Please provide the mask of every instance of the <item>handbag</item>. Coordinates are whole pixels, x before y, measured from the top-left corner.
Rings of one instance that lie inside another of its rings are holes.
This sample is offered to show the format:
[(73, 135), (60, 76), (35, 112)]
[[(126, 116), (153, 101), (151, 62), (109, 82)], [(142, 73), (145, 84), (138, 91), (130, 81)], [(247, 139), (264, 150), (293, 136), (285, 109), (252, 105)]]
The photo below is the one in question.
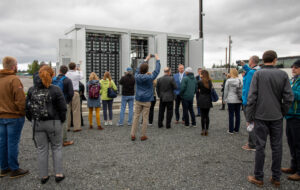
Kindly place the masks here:
[(239, 100), (242, 100), (242, 88), (240, 78), (239, 80), (239, 85), (236, 89), (236, 93)]
[[(116, 90), (115, 92), (112, 87), (109, 87), (107, 91), (107, 96), (110, 98), (116, 98), (117, 96)], [(111, 85), (112, 84), (108, 85), (111, 86)]]
[(213, 87), (211, 90), (211, 96), (212, 102), (217, 102), (219, 99), (218, 95)]

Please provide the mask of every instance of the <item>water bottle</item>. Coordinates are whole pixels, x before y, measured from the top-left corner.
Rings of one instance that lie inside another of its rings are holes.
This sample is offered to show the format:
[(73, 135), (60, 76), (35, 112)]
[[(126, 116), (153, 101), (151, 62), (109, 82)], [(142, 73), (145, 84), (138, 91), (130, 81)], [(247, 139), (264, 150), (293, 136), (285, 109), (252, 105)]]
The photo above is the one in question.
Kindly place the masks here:
[(254, 123), (250, 123), (247, 127), (247, 131), (249, 132), (253, 131), (254, 125)]

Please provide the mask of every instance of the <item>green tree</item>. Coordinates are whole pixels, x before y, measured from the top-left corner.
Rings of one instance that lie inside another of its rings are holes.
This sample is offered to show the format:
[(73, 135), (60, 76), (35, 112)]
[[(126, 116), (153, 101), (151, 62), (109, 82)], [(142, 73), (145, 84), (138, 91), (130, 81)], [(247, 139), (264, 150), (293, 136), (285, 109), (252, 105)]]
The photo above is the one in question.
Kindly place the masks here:
[(34, 60), (31, 65), (30, 63), (28, 66), (28, 72), (29, 74), (33, 74), (38, 71), (40, 66), (39, 67), (38, 60)]

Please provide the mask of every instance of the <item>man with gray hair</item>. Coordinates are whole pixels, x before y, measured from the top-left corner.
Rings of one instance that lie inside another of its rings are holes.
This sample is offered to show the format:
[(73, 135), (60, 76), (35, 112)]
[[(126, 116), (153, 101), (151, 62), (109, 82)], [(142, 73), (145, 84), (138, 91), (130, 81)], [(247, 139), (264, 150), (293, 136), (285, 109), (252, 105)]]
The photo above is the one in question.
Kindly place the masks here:
[(196, 127), (196, 121), (194, 112), (193, 108), (193, 104), (194, 96), (197, 91), (197, 82), (194, 76), (194, 75), (193, 71), (191, 67), (187, 67), (185, 71), (186, 76), (182, 79), (180, 93), (181, 97), (182, 95), (183, 102), (183, 113), (185, 121), (185, 125), (188, 129), (189, 125), (189, 114), (190, 112), (192, 124), (193, 127)]
[(166, 127), (167, 129), (171, 128), (171, 122), (173, 115), (173, 102), (175, 98), (175, 94), (174, 91), (177, 87), (177, 86), (174, 79), (171, 75), (171, 71), (169, 67), (164, 68), (164, 76), (160, 77), (157, 81), (157, 85), (156, 88), (157, 90), (157, 94), (160, 99), (159, 109), (158, 122), (158, 127), (161, 128), (163, 127), (163, 123), (164, 117), (165, 108), (167, 107), (167, 112)]
[[(241, 62), (241, 66), (243, 66), (243, 70), (245, 70), (245, 74), (243, 77), (243, 82), (242, 97), (243, 103), (242, 101), (243, 106), (243, 110), (245, 115), (246, 115), (247, 107), (247, 100), (251, 82), (254, 74), (257, 70), (260, 70), (260, 67), (258, 65), (259, 61), (259, 57), (255, 55), (253, 56), (251, 56), (249, 60), (249, 65), (245, 64), (242, 60)], [(256, 149), (256, 138), (253, 130), (251, 131), (249, 131), (248, 143), (241, 147), (245, 150), (255, 151)], [(247, 123), (247, 127), (249, 124), (250, 123)]]

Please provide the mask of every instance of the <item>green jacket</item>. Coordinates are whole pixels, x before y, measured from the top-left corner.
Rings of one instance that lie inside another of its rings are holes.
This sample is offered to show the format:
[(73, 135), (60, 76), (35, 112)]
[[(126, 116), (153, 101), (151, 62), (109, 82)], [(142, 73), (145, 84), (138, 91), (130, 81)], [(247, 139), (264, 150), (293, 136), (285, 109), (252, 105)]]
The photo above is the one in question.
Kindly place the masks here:
[(187, 75), (182, 79), (181, 84), (180, 94), (183, 99), (188, 100), (192, 100), (194, 99), (194, 95), (197, 91), (197, 80), (195, 78), (193, 73), (188, 73), (188, 75)]
[[(112, 100), (112, 98), (109, 98), (107, 95), (108, 90), (109, 86), (109, 80), (107, 79), (105, 80), (101, 79), (100, 82), (101, 89), (100, 92), (101, 96), (101, 100)], [(112, 87), (116, 92), (117, 88), (113, 80), (111, 80), (111, 89)]]
[(291, 81), (291, 84), (294, 96), (294, 100), (292, 106), (289, 110), (287, 116), (286, 114), (286, 119), (295, 118), (296, 118), (300, 119), (300, 77), (299, 75), (297, 79), (293, 84), (293, 81)]

